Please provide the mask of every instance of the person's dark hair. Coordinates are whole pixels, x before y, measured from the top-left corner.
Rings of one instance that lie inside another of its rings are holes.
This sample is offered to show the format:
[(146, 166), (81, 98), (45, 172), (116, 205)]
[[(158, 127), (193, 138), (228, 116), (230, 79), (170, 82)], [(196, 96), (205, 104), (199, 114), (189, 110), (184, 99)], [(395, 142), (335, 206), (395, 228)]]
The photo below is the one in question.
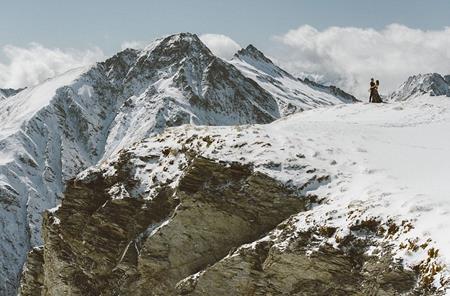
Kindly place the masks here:
[(376, 80), (376, 84), (379, 85), (380, 84), (379, 80)]
[(371, 78), (371, 81), (374, 81), (374, 78)]

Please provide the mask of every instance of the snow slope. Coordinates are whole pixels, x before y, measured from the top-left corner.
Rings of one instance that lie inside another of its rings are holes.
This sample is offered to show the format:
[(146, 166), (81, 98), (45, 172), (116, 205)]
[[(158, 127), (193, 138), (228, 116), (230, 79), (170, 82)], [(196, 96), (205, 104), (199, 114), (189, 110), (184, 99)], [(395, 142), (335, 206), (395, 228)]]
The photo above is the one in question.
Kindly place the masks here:
[(56, 95), (56, 90), (61, 87), (70, 84), (84, 72), (86, 72), (87, 68), (78, 68), (67, 72), (52, 79), (49, 79), (43, 83), (34, 87), (25, 90), (12, 97), (0, 106), (0, 122), (4, 123), (0, 132), (0, 140), (5, 138), (18, 131), (23, 123), (30, 120), (40, 110), (48, 105), (53, 97)]
[[(301, 194), (318, 196), (323, 201), (307, 212), (299, 213), (296, 218), (298, 230), (304, 230), (320, 224), (338, 228), (336, 235), (330, 238), (328, 243), (335, 244), (338, 237), (343, 237), (350, 232), (351, 227), (363, 221), (375, 220), (389, 229), (386, 235), (380, 238), (380, 242), (392, 245), (392, 253), (408, 268), (420, 268), (423, 282), (431, 280), (431, 285), (443, 292), (449, 286), (450, 238), (448, 234), (450, 227), (450, 190), (444, 185), (448, 182), (450, 163), (450, 139), (447, 135), (450, 128), (450, 99), (444, 96), (425, 95), (414, 100), (388, 104), (358, 104), (319, 108), (289, 116), (267, 125), (256, 125), (236, 127), (202, 127), (186, 126), (168, 129), (165, 133), (137, 144), (127, 150), (133, 157), (136, 165), (135, 178), (141, 181), (140, 192), (144, 198), (151, 198), (155, 191), (155, 181), (176, 184), (181, 173), (180, 169), (186, 162), (184, 155), (176, 151), (191, 151), (207, 157), (223, 161), (235, 161), (252, 164), (255, 168), (299, 190)], [(114, 170), (113, 165), (117, 159), (111, 158), (109, 163), (104, 163), (103, 168)], [(373, 247), (373, 255), (381, 251), (376, 243)], [(154, 161), (161, 155), (167, 155), (159, 161)]]

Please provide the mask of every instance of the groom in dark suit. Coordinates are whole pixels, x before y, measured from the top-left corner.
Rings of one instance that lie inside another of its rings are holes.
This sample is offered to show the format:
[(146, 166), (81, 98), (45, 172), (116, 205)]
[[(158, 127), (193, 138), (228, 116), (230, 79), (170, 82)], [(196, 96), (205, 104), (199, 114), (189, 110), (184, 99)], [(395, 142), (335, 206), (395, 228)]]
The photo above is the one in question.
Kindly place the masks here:
[(373, 102), (373, 99), (375, 95), (376, 89), (376, 85), (373, 77), (372, 79), (371, 77), (370, 86), (369, 93), (370, 91), (369, 103)]

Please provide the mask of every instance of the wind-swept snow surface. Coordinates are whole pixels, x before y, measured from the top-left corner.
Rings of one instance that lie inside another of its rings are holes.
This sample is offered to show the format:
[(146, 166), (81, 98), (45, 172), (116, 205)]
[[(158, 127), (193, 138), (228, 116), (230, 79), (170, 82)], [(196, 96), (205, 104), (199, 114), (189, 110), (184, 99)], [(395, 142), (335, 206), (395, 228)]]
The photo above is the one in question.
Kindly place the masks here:
[[(436, 97), (426, 95), (415, 100), (388, 104), (365, 104), (343, 105), (312, 110), (286, 117), (268, 125), (259, 125), (240, 127), (189, 127), (171, 128), (163, 134), (137, 145), (129, 151), (136, 156), (137, 168), (136, 177), (142, 180), (144, 196), (152, 191), (151, 180), (176, 182), (181, 161), (176, 151), (192, 150), (204, 156), (220, 160), (250, 163), (257, 169), (293, 187), (309, 184), (300, 189), (302, 194), (317, 195), (322, 202), (308, 211), (297, 214), (297, 227), (302, 230), (312, 226), (326, 225), (338, 228), (335, 236), (330, 238), (329, 243), (334, 244), (334, 240), (349, 233), (351, 227), (360, 221), (376, 221), (388, 227), (388, 232), (381, 240), (392, 245), (392, 253), (409, 268), (421, 268), (423, 277), (434, 286), (442, 290), (448, 284), (450, 260), (450, 190), (447, 186), (450, 166), (450, 136), (450, 99), (444, 96)], [(172, 151), (162, 165), (151, 161), (145, 167), (140, 160), (151, 155), (159, 155), (168, 150)], [(376, 255), (377, 246), (372, 249)]]

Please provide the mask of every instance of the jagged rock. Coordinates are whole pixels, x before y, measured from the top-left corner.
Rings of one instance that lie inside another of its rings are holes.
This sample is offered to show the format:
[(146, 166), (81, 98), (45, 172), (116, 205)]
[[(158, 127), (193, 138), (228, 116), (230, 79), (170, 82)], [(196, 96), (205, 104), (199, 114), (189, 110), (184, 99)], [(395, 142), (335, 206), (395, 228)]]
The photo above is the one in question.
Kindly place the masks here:
[[(255, 173), (248, 167), (232, 163), (227, 165), (202, 158), (195, 158), (189, 166), (175, 191), (166, 189), (150, 201), (132, 196), (114, 200), (108, 193), (111, 187), (120, 183), (129, 194), (135, 184), (125, 173), (128, 159), (124, 157), (114, 176), (104, 177), (101, 172), (93, 172), (83, 179), (72, 181), (68, 186), (61, 206), (55, 213), (47, 212), (44, 221), (44, 261), (43, 270), (45, 295), (168, 295), (174, 293), (176, 282), (216, 262), (241, 245), (253, 241), (266, 233), (292, 214), (305, 209), (305, 200), (292, 195), (289, 190), (276, 181), (260, 173)], [(31, 276), (25, 273), (21, 287), (22, 296), (30, 287), (25, 280)]]
[(324, 232), (324, 227), (302, 232), (293, 233), (295, 229), (295, 220), (291, 219), (277, 227), (278, 232), (274, 232), (264, 239), (250, 245), (244, 246), (212, 266), (179, 282), (177, 286), (178, 295), (305, 295), (309, 296), (334, 295), (411, 295), (415, 294), (416, 276), (414, 272), (405, 270), (400, 264), (394, 262), (390, 254), (381, 257), (366, 255), (367, 249), (371, 244), (370, 233), (364, 237), (358, 237), (351, 235), (344, 237), (338, 247), (334, 247), (326, 243), (327, 238), (334, 234), (335, 229), (331, 228)]
[(43, 258), (43, 247), (37, 247), (32, 249), (29, 253), (27, 258), (27, 262), (24, 267), (23, 275), (21, 281), (21, 295), (38, 296), (43, 294), (44, 281)]
[(431, 96), (450, 96), (450, 80), (448, 75), (444, 77), (437, 73), (431, 73), (427, 74), (422, 74), (409, 77), (407, 81), (402, 84), (396, 91), (389, 95), (389, 99), (396, 101), (402, 101), (410, 99), (427, 94)]
[(444, 78), (446, 82), (450, 85), (450, 75), (445, 75)]
[(7, 98), (15, 95), (21, 91), (25, 89), (25, 88), (16, 89), (8, 88), (4, 89), (0, 88), (0, 101)]

